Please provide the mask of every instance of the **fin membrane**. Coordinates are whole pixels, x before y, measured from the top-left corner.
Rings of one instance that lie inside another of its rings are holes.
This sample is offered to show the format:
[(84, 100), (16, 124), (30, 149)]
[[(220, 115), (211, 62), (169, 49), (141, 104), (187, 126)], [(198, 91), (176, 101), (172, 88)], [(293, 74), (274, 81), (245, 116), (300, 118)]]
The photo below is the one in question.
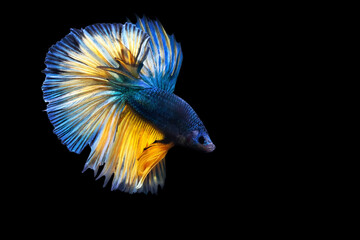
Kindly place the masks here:
[(116, 75), (96, 67), (101, 65), (112, 67), (118, 66), (114, 58), (121, 55), (116, 50), (119, 45), (116, 40), (121, 32), (122, 24), (98, 24), (87, 27), (82, 30), (78, 30), (72, 29), (71, 33), (69, 34), (50, 48), (47, 54), (45, 62), (47, 68), (44, 71), (46, 78), (42, 87), (44, 95), (44, 100), (48, 102), (47, 109), (48, 116), (54, 127), (54, 132), (70, 151), (80, 153), (86, 145), (90, 143), (99, 131), (102, 131), (104, 124), (115, 114), (119, 114), (122, 110), (124, 106), (124, 97), (119, 88), (115, 89), (111, 81), (120, 82), (124, 81)]
[(140, 178), (137, 188), (140, 188), (149, 172), (163, 159), (164, 159), (169, 149), (173, 147), (174, 145), (173, 143), (165, 144), (157, 142), (152, 144), (147, 148), (143, 152), (138, 159), (138, 175)]
[(116, 73), (124, 76), (129, 79), (134, 80), (139, 80), (139, 73), (147, 56), (149, 49), (148, 43), (149, 41), (149, 36), (144, 32), (131, 23), (127, 23), (122, 26), (121, 38), (119, 42), (120, 47), (119, 56), (113, 59), (120, 65), (116, 68), (103, 66), (99, 66), (99, 68)]
[(42, 87), (44, 94), (44, 100), (49, 103), (46, 110), (49, 118), (54, 127), (54, 132), (67, 147), (71, 151), (80, 153), (86, 145), (90, 144), (94, 137), (107, 126), (109, 119), (113, 119), (115, 114), (120, 114), (124, 106), (124, 98), (123, 91), (124, 87), (141, 88), (147, 86), (142, 80), (130, 81), (137, 78), (148, 51), (148, 35), (131, 23), (123, 24), (95, 24), (80, 30), (74, 29), (65, 37), (50, 48), (45, 60), (46, 67), (44, 71), (46, 78)]
[[(180, 46), (175, 42), (173, 37), (168, 37), (163, 29), (158, 23), (141, 20), (140, 25), (136, 26), (130, 23), (123, 24), (95, 24), (80, 30), (74, 29), (65, 37), (50, 48), (45, 61), (46, 67), (44, 71), (46, 78), (42, 87), (44, 99), (48, 104), (47, 109), (48, 116), (54, 127), (54, 132), (70, 151), (79, 153), (89, 144), (92, 150), (84, 169), (91, 168), (97, 173), (99, 167), (103, 166), (102, 170), (98, 177), (105, 176), (105, 185), (113, 175), (112, 190), (117, 189), (127, 192), (157, 192), (158, 185), (163, 186), (165, 175), (165, 155), (173, 144), (161, 144), (157, 142), (164, 138), (163, 134), (148, 123), (143, 120), (125, 104), (124, 88), (139, 88), (151, 86), (160, 86), (164, 89), (173, 89), (180, 66), (181, 60), (181, 53)], [(169, 78), (170, 82), (164, 81)]]
[(112, 118), (102, 130), (94, 141), (91, 146), (92, 151), (86, 164), (85, 163), (84, 171), (89, 168), (94, 170), (96, 175), (99, 167), (103, 165), (102, 171), (97, 178), (105, 177), (104, 186), (106, 185), (113, 175), (111, 190), (119, 190), (130, 193), (141, 192), (148, 192), (157, 193), (158, 185), (163, 186), (165, 175), (164, 158), (168, 151), (173, 145), (172, 143), (167, 144), (157, 143), (153, 143), (164, 138), (163, 134), (154, 128), (140, 117), (126, 105), (121, 115), (112, 114)]
[(141, 19), (139, 17), (137, 20), (136, 26), (149, 35), (150, 39), (149, 44), (150, 48), (148, 56), (145, 60), (141, 72), (141, 77), (148, 85), (162, 89), (169, 92), (173, 92), (181, 66), (183, 57), (180, 43), (176, 42), (174, 35), (168, 36), (160, 22), (149, 20), (145, 17)]

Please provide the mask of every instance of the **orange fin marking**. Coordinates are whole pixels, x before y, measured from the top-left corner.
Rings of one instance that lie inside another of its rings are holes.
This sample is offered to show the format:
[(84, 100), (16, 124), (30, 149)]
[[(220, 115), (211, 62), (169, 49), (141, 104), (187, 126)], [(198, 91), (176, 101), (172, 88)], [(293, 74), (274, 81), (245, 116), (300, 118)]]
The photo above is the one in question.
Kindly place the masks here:
[(164, 163), (160, 160), (164, 159), (167, 152), (173, 145), (173, 143), (165, 144), (159, 143), (164, 137), (163, 133), (156, 129), (132, 110), (127, 104), (120, 114), (113, 110), (106, 114), (108, 116), (101, 120), (103, 123), (96, 138), (91, 146), (92, 150), (84, 170), (91, 167), (95, 172), (103, 165), (102, 171), (97, 178), (105, 176), (104, 187), (114, 175), (112, 182), (112, 190), (118, 189), (127, 192), (156, 192), (158, 185), (162, 186), (165, 178)]
[(170, 143), (166, 144), (160, 143), (156, 142), (158, 143), (153, 143), (147, 148), (143, 151), (138, 159), (138, 169), (137, 167), (138, 172), (138, 176), (141, 177), (141, 178), (138, 184), (137, 188), (141, 187), (146, 177), (153, 168), (155, 166), (163, 159), (164, 159), (167, 153), (174, 145), (174, 143)]

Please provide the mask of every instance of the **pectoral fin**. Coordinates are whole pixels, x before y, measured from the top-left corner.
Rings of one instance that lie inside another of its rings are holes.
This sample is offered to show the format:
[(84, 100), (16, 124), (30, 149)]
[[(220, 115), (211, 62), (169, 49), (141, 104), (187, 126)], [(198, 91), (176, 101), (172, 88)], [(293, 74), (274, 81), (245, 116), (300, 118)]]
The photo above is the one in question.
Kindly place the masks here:
[(146, 177), (149, 173), (161, 160), (165, 158), (166, 155), (170, 148), (174, 147), (174, 143), (170, 143), (166, 144), (159, 142), (155, 142), (152, 144), (144, 150), (138, 159), (138, 175), (140, 178), (140, 180), (137, 186), (137, 189), (141, 187)]

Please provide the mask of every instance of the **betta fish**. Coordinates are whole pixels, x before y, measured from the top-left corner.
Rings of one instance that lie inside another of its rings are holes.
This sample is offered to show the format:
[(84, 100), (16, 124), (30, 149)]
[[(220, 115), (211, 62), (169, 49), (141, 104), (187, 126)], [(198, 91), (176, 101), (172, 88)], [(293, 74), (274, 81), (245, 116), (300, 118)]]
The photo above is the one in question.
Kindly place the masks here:
[(182, 62), (183, 56), (180, 44), (175, 40), (174, 35), (168, 35), (159, 21), (137, 17), (137, 23), (126, 22), (125, 24), (94, 24), (81, 29), (71, 29), (70, 33), (50, 48), (46, 56), (44, 73), (46, 77), (42, 87), (44, 99), (47, 104), (46, 112), (50, 121), (54, 127), (54, 132), (69, 151), (79, 154), (86, 146), (90, 145), (91, 151), (82, 172), (90, 168), (98, 179), (104, 176), (104, 188), (113, 175), (111, 190), (118, 190), (130, 193), (140, 192), (147, 193), (155, 193), (164, 186), (165, 176), (165, 155), (176, 144), (212, 153), (215, 148), (203, 123), (190, 105), (173, 93)]

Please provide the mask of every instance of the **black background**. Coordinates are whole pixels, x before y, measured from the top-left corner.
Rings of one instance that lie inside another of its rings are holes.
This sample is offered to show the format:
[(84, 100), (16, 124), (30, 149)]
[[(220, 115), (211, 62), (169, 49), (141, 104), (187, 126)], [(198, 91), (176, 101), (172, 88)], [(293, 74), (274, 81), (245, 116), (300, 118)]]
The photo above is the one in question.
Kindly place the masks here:
[[(276, 72), (278, 57), (287, 57), (282, 53), (274, 54), (278, 48), (277, 42), (285, 40), (275, 36), (289, 26), (279, 27), (278, 22), (288, 18), (268, 11), (268, 6), (260, 5), (251, 6), (237, 3), (222, 5), (217, 3), (160, 5), (154, 3), (145, 5), (120, 3), (104, 4), (93, 2), (85, 6), (61, 5), (42, 7), (31, 37), (35, 41), (37, 60), (34, 76), (36, 80), (37, 114), (35, 128), (30, 129), (36, 137), (28, 143), (36, 160), (28, 162), (25, 169), (30, 193), (23, 196), (35, 201), (37, 205), (32, 205), (37, 211), (46, 213), (44, 218), (63, 215), (74, 216), (116, 216), (139, 217), (139, 221), (149, 217), (160, 216), (180, 218), (184, 217), (193, 223), (204, 221), (215, 223), (227, 222), (232, 229), (241, 222), (228, 220), (239, 216), (243, 222), (269, 221), (275, 216), (286, 218), (303, 207), (298, 201), (301, 197), (295, 189), (302, 191), (294, 177), (297, 173), (294, 161), (289, 164), (288, 158), (297, 159), (297, 155), (289, 155), (288, 135), (292, 133), (279, 131), (279, 121), (285, 125), (287, 118), (277, 118), (279, 100), (276, 92), (279, 81), (285, 75)], [(95, 180), (92, 170), (82, 171), (90, 150), (88, 146), (81, 154), (71, 153), (57, 138), (47, 117), (41, 89), (45, 76), (41, 71), (45, 68), (44, 59), (49, 48), (69, 33), (71, 28), (82, 28), (95, 23), (125, 23), (128, 17), (132, 22), (136, 22), (135, 14), (160, 20), (168, 34), (173, 34), (181, 44), (184, 58), (174, 93), (188, 102), (201, 117), (217, 150), (208, 154), (177, 146), (170, 150), (167, 156), (165, 186), (155, 195), (131, 194), (110, 190), (110, 184), (103, 189), (103, 179)]]

